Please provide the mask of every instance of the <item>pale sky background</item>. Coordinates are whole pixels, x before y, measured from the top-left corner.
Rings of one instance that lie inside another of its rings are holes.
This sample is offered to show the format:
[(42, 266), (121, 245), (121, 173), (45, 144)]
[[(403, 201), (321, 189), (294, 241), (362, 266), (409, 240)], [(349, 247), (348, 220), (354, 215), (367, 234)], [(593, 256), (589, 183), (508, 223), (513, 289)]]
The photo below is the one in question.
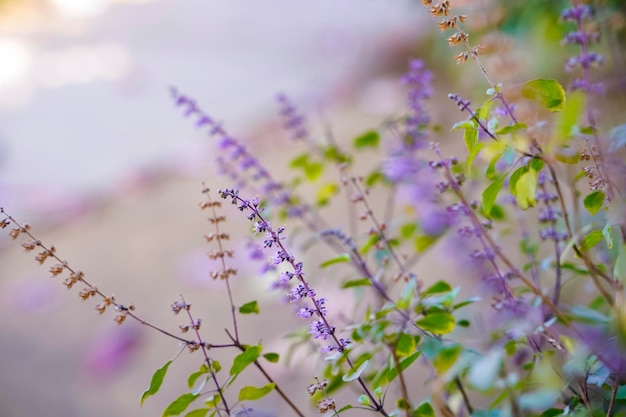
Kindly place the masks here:
[(40, 0), (13, 3), (24, 5), (17, 10), (4, 8), (0, 30), (0, 203), (18, 210), (25, 210), (70, 196), (109, 190), (138, 167), (194, 153), (200, 143), (199, 136), (173, 107), (167, 93), (170, 84), (196, 97), (206, 111), (224, 122), (230, 131), (240, 132), (277, 111), (273, 99), (279, 90), (305, 102), (322, 100), (357, 68), (358, 64), (372, 58), (381, 40), (403, 33), (418, 32), (419, 20), (425, 17), (419, 3), (406, 0), (344, 0), (340, 1), (284, 0), (197, 0), (181, 1)]

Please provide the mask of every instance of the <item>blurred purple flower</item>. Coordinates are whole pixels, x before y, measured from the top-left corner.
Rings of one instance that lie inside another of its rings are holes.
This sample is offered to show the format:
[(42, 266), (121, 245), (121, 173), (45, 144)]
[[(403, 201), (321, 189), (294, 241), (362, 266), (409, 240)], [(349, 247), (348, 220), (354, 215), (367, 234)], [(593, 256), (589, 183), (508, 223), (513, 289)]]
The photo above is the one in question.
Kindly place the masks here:
[(308, 136), (308, 130), (306, 126), (306, 120), (304, 116), (300, 114), (294, 104), (286, 95), (281, 93), (276, 98), (280, 106), (280, 112), (283, 117), (285, 129), (291, 132), (294, 139), (302, 140)]
[(144, 338), (144, 329), (139, 325), (127, 324), (120, 327), (109, 327), (96, 336), (87, 352), (85, 360), (85, 368), (90, 376), (98, 379), (114, 377), (124, 370), (128, 368), (132, 360), (141, 348)]
[(599, 359), (608, 368), (621, 380), (626, 379), (626, 340), (620, 340), (619, 336), (602, 327), (601, 326), (581, 326), (578, 333), (581, 335), (582, 341)]

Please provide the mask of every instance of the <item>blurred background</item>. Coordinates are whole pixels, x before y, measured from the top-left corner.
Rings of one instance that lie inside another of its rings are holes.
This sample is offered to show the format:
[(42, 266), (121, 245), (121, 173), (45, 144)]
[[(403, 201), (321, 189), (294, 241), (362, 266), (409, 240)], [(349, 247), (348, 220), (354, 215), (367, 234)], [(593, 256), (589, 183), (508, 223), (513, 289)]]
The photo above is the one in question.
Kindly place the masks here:
[[(233, 185), (216, 174), (214, 143), (183, 118), (168, 95), (171, 85), (196, 98), (203, 109), (248, 144), (265, 163), (284, 162), (288, 134), (281, 132), (274, 96), (280, 91), (289, 94), (310, 116), (311, 123), (330, 124), (338, 137), (349, 139), (404, 108), (404, 93), (398, 79), (410, 57), (424, 58), (435, 74), (434, 120), (442, 125), (463, 118), (445, 97), (446, 93), (484, 91), (487, 87), (476, 68), (454, 66), (452, 53), (419, 0), (345, 0), (341, 2), (297, 0), (4, 0), (0, 2), (0, 206), (33, 228), (42, 241), (56, 245), (60, 254), (106, 293), (113, 292), (122, 303), (135, 303), (141, 316), (175, 332), (181, 319), (172, 315), (169, 305), (184, 293), (214, 343), (226, 341), (222, 326), (228, 315), (223, 284), (208, 279), (210, 269), (202, 236), (211, 229), (197, 206), (204, 181), (212, 190)], [(139, 398), (153, 371), (175, 355), (179, 346), (130, 321), (117, 329), (110, 313), (102, 317), (56, 281), (3, 232), (0, 236), (0, 415), (7, 417), (56, 416), (154, 416), (184, 390), (186, 377), (199, 363), (184, 353), (171, 368), (162, 393), (139, 407)], [(564, 30), (555, 23), (564, 1), (455, 2), (472, 16), (467, 24), (496, 55), (486, 61), (495, 78), (507, 85), (560, 71), (568, 52), (558, 45)], [(298, 325), (288, 307), (278, 304), (265, 279), (233, 283), (240, 303), (256, 298), (269, 315), (247, 318), (243, 325), (250, 343), (262, 338), (267, 351), (285, 352), (288, 341), (269, 337), (273, 328), (282, 331), (285, 324)], [(285, 389), (300, 399), (315, 370), (301, 367), (297, 370), (274, 369), (283, 380), (293, 381)], [(269, 413), (283, 413), (275, 398), (259, 403)], [(257, 273), (240, 267), (240, 277)], [(233, 243), (244, 258), (244, 243)], [(619, 66), (606, 70), (619, 73)]]

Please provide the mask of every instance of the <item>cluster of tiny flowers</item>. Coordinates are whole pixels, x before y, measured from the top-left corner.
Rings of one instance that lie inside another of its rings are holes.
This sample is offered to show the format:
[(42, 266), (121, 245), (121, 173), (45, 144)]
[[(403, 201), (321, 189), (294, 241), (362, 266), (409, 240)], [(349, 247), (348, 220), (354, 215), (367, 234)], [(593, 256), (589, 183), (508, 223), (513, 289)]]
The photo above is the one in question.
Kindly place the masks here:
[(352, 238), (347, 235), (342, 231), (338, 229), (325, 229), (319, 233), (321, 238), (331, 238), (339, 240), (346, 247), (350, 250), (354, 252), (358, 251), (358, 249), (354, 242)]
[[(319, 338), (326, 340), (335, 333), (335, 328), (329, 325), (326, 319), (327, 312), (325, 298), (316, 298), (315, 292), (304, 279), (303, 263), (296, 260), (284, 247), (281, 242), (284, 238), (284, 227), (274, 229), (270, 223), (261, 215), (262, 210), (259, 206), (258, 197), (251, 200), (242, 199), (239, 195), (239, 190), (233, 189), (224, 189), (219, 191), (220, 196), (225, 199), (231, 199), (231, 203), (243, 212), (248, 211), (247, 218), (254, 222), (253, 230), (258, 233), (265, 233), (263, 248), (268, 249), (274, 249), (275, 253), (269, 258), (269, 262), (276, 266), (287, 263), (291, 266), (292, 271), (285, 271), (280, 273), (277, 288), (289, 288), (289, 282), (295, 277), (299, 282), (289, 290), (289, 302), (298, 303), (307, 298), (311, 300), (312, 306), (301, 306), (296, 314), (301, 318), (308, 319), (317, 316), (320, 320), (313, 320), (310, 324), (310, 333), (315, 340)], [(344, 350), (348, 342), (344, 341), (337, 346), (330, 349), (327, 346), (326, 351), (337, 349)]]
[(280, 106), (280, 113), (284, 120), (284, 127), (287, 131), (291, 132), (294, 139), (302, 140), (308, 137), (308, 130), (305, 123), (306, 123), (305, 117), (299, 113), (292, 101), (284, 94), (278, 94), (276, 98)]
[(450, 16), (451, 6), (449, 0), (444, 0), (433, 4), (433, 0), (422, 0), (423, 5), (429, 8), (430, 14), (435, 18), (444, 17), (444, 19), (438, 22), (439, 29), (443, 32), (453, 29), (457, 31), (445, 39), (451, 48), (462, 43), (467, 44), (468, 50), (460, 53), (455, 56), (457, 64), (465, 63), (469, 58), (478, 56), (483, 49), (479, 46), (471, 47), (468, 43), (469, 35), (462, 29), (460, 24), (465, 22), (467, 16), (463, 15), (454, 15)]
[(547, 177), (546, 172), (542, 170), (538, 173), (537, 182), (538, 189), (536, 193), (536, 201), (543, 202), (544, 206), (540, 208), (538, 219), (541, 224), (546, 226), (539, 229), (539, 235), (542, 240), (552, 240), (556, 242), (567, 240), (567, 233), (558, 231), (556, 225), (558, 218), (562, 213), (556, 206), (558, 199), (558, 195), (555, 193), (550, 193), (547, 188)]
[(590, 45), (600, 42), (600, 32), (589, 30), (584, 22), (592, 17), (592, 12), (590, 6), (586, 5), (576, 5), (562, 12), (561, 19), (565, 22), (572, 22), (576, 24), (576, 29), (567, 34), (561, 43), (565, 44), (578, 45), (581, 49), (580, 54), (570, 58), (566, 61), (565, 68), (566, 72), (571, 72), (576, 68), (581, 68), (582, 72), (582, 77), (571, 80), (570, 87), (573, 90), (581, 90), (590, 93), (603, 94), (605, 90), (604, 84), (600, 83), (591, 83), (588, 77), (588, 70), (593, 67), (602, 65), (604, 62), (604, 57), (594, 52), (589, 51)]
[[(467, 251), (473, 267), (477, 268), (480, 272), (484, 283), (497, 295), (504, 295), (505, 299), (514, 298), (506, 281), (514, 277), (513, 273), (504, 273), (497, 267), (496, 258), (498, 248), (489, 246), (482, 230), (491, 228), (491, 221), (479, 222), (473, 211), (479, 206), (477, 202), (468, 203), (463, 198), (461, 201), (447, 206), (446, 210), (450, 218), (450, 223), (459, 223), (465, 219), (470, 223), (461, 224), (457, 229), (457, 233), (460, 239), (456, 241)], [(457, 158), (444, 158), (436, 144), (432, 144), (433, 149), (440, 159), (428, 163), (432, 170), (442, 171), (446, 179), (439, 188), (453, 191), (457, 196), (461, 196), (461, 189), (462, 181), (457, 181), (452, 172), (452, 167), (458, 163)], [(480, 248), (470, 249), (469, 242), (474, 236), (480, 243)]]
[(207, 133), (212, 136), (219, 136), (218, 144), (221, 152), (217, 160), (222, 174), (227, 175), (239, 186), (245, 186), (248, 182), (241, 176), (242, 172), (259, 184), (261, 193), (270, 197), (271, 203), (279, 207), (286, 207), (287, 214), (291, 217), (301, 216), (309, 208), (299, 205), (293, 205), (291, 195), (280, 182), (276, 181), (256, 157), (249, 152), (245, 145), (227, 133), (220, 124), (202, 111), (197, 105), (195, 100), (179, 93), (176, 89), (172, 87), (171, 94), (177, 107), (184, 108), (184, 116), (196, 118), (196, 127), (203, 129), (208, 129)]

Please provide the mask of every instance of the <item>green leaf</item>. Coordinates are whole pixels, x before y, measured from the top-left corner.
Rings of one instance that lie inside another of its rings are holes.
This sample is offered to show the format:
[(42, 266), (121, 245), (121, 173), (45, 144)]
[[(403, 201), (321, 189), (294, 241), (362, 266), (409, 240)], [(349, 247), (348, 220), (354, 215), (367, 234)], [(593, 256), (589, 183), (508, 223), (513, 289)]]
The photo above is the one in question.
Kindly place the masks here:
[(277, 363), (279, 360), (279, 354), (274, 352), (270, 352), (262, 355), (268, 361), (272, 363)]
[(206, 364), (202, 364), (200, 367), (199, 371), (197, 371), (191, 374), (188, 378), (188, 386), (189, 388), (193, 388), (198, 378), (203, 375), (208, 373), (209, 372), (209, 368)]
[[(421, 355), (421, 351), (419, 350), (404, 359), (399, 363), (399, 367), (401, 371), (405, 370)], [(394, 380), (398, 375), (398, 370), (393, 364), (387, 373), (387, 381), (390, 382)]]
[(569, 147), (565, 146), (561, 146), (556, 148), (554, 152), (555, 159), (559, 161), (566, 164), (578, 164), (580, 161), (580, 153), (574, 148)]
[(511, 175), (509, 181), (509, 190), (513, 196), (516, 196), (516, 185), (519, 179), (522, 175), (528, 171), (528, 167), (526, 166), (522, 166), (514, 171)]
[(433, 365), (439, 374), (446, 372), (455, 363), (462, 351), (462, 345), (453, 345), (451, 346), (446, 346), (439, 350), (438, 354), (433, 361)]
[(256, 300), (243, 304), (238, 310), (240, 314), (259, 314), (259, 309), (258, 304)]
[(455, 325), (455, 320), (453, 315), (448, 312), (440, 311), (436, 312), (430, 313), (424, 317), (416, 321), (416, 325), (424, 330), (432, 332), (436, 334), (445, 334), (449, 333), (454, 329)]
[(419, 236), (415, 239), (415, 249), (417, 253), (421, 253), (425, 251), (430, 247), (438, 240), (439, 236), (423, 235)]
[(476, 110), (477, 117), (482, 121), (486, 121), (491, 109), (493, 106), (494, 100), (490, 99), (489, 99), (481, 105), (481, 107), (477, 109)]
[(528, 127), (526, 124), (518, 122), (512, 125), (506, 126), (497, 130), (495, 133), (498, 135), (503, 135), (522, 130), (526, 129)]
[(353, 145), (357, 149), (361, 149), (369, 147), (372, 148), (377, 148), (379, 143), (380, 137), (379, 132), (372, 130), (366, 132), (354, 139)]
[(376, 183), (383, 181), (384, 181), (385, 177), (384, 176), (381, 172), (377, 170), (369, 174), (365, 179), (365, 185), (369, 188), (373, 187)]
[(290, 167), (295, 168), (303, 168), (303, 169), (308, 165), (309, 153), (304, 153), (300, 155), (299, 155), (293, 159), (290, 163)]
[(564, 108), (557, 121), (557, 129), (556, 133), (560, 136), (557, 139), (557, 143), (563, 144), (567, 143), (567, 139), (571, 137), (575, 133), (574, 130), (578, 123), (580, 115), (585, 108), (585, 94), (580, 91), (574, 91), (569, 93)]
[(320, 206), (324, 206), (328, 204), (331, 198), (339, 192), (339, 186), (335, 183), (328, 183), (323, 185), (317, 190), (316, 199), (316, 204)]
[(537, 184), (537, 171), (531, 169), (521, 175), (515, 185), (516, 194), (515, 194), (518, 206), (523, 210), (525, 210), (535, 205), (535, 201)]
[(142, 405), (145, 399), (157, 393), (161, 386), (168, 369), (172, 362), (171, 360), (167, 362), (153, 374), (150, 384), (149, 388), (144, 391), (141, 397), (140, 404)]
[(346, 282), (342, 285), (342, 288), (349, 288), (361, 286), (370, 286), (371, 284), (370, 280), (367, 278), (361, 278), (363, 279), (350, 280)]
[(197, 409), (193, 410), (186, 414), (185, 415), (184, 417), (205, 417), (209, 410), (208, 408), (200, 408), (202, 409)]
[(482, 194), (483, 208), (484, 213), (487, 215), (489, 214), (492, 208), (495, 203), (497, 196), (502, 187), (504, 180), (507, 177), (503, 176), (493, 182), (484, 190)]
[(541, 104), (551, 111), (560, 111), (564, 108), (566, 99), (565, 92), (562, 86), (556, 80), (550, 79), (536, 79), (527, 82), (522, 85), (522, 95), (527, 98)]
[(342, 412), (352, 408), (354, 407), (351, 404), (347, 404), (336, 411), (337, 414), (343, 413)]
[(211, 368), (214, 373), (219, 373), (222, 368), (220, 362), (216, 360), (212, 360), (211, 363)]
[(606, 196), (604, 192), (600, 190), (598, 190), (591, 193), (585, 197), (584, 201), (584, 205), (587, 209), (591, 215), (595, 215), (602, 207)]
[(602, 231), (598, 230), (593, 230), (585, 236), (583, 240), (581, 245), (583, 250), (587, 250), (592, 248), (598, 244), (599, 242), (603, 240), (603, 235)]
[(230, 376), (237, 375), (242, 372), (245, 368), (256, 360), (257, 360), (263, 348), (259, 345), (249, 347), (243, 352), (235, 357), (233, 361), (233, 364), (230, 370)]
[(608, 222), (603, 229), (602, 232), (604, 238), (608, 249), (612, 249), (613, 247), (613, 238), (611, 235), (611, 226)]
[(464, 141), (466, 145), (468, 152), (471, 152), (473, 148), (477, 145), (478, 141), (478, 136), (477, 123), (472, 119), (455, 123), (452, 127), (450, 131), (455, 131), (460, 129), (464, 129)]
[(415, 338), (407, 333), (402, 333), (399, 338), (395, 346), (395, 351), (398, 356), (403, 357), (411, 355), (415, 350), (417, 346), (417, 342)]
[(334, 258), (328, 260), (324, 262), (320, 265), (320, 268), (324, 268), (337, 263), (346, 263), (351, 261), (351, 257), (349, 253), (344, 253)]
[(417, 232), (418, 228), (416, 223), (408, 223), (401, 226), (400, 231), (401, 236), (405, 239), (407, 239), (414, 235)]
[(434, 284), (422, 292), (422, 297), (426, 297), (427, 295), (448, 292), (452, 290), (452, 288), (447, 282), (443, 281), (439, 281)]
[(365, 370), (369, 364), (369, 360), (365, 360), (357, 369), (343, 376), (342, 379), (345, 382), (349, 382), (354, 380), (360, 377), (360, 376)]
[(314, 181), (318, 179), (321, 175), (323, 173), (324, 167), (321, 163), (315, 162), (316, 163), (311, 163), (306, 166), (304, 170), (306, 178), (310, 181)]
[(214, 394), (207, 397), (204, 401), (205, 405), (211, 409), (213, 409), (217, 408), (219, 404), (220, 404), (222, 399), (220, 395), (218, 394)]
[(189, 405), (199, 397), (199, 394), (185, 393), (169, 404), (167, 408), (163, 411), (162, 417), (165, 417), (179, 415), (186, 410)]
[(364, 255), (368, 253), (371, 248), (380, 240), (380, 236), (376, 234), (374, 234), (369, 237), (367, 241), (359, 250), (360, 253)]
[(498, 179), (499, 175), (499, 174), (496, 170), (496, 165), (502, 156), (505, 148), (503, 148), (493, 156), (490, 161), (486, 171), (485, 174), (486, 178), (490, 180), (494, 180)]
[(426, 401), (422, 401), (424, 402), (420, 403), (413, 413), (412, 412), (411, 417), (436, 417), (436, 415), (433, 408), (430, 403), (431, 402)]
[(253, 386), (246, 386), (241, 389), (239, 393), (238, 400), (241, 401), (249, 400), (251, 401), (259, 399), (270, 393), (274, 389), (276, 384), (273, 382), (267, 384), (262, 387), (258, 388)]
[(471, 171), (471, 167), (475, 159), (479, 154), (481, 150), (486, 146), (483, 142), (478, 142), (472, 149), (468, 154), (468, 157), (465, 164), (465, 172), (468, 176)]
[(370, 406), (371, 402), (370, 398), (367, 395), (363, 394), (359, 396), (358, 399), (359, 404), (363, 405), (364, 406)]
[(614, 280), (621, 281), (622, 283), (626, 281), (626, 243), (622, 243), (620, 247), (619, 251), (614, 268), (613, 272), (613, 276)]

